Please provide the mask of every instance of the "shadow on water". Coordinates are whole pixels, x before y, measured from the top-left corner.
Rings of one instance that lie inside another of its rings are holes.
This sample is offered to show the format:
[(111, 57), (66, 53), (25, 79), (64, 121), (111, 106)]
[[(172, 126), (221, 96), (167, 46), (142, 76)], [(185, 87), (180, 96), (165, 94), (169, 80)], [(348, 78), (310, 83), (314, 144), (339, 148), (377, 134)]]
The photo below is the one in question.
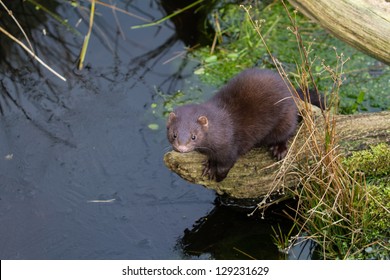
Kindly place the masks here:
[[(196, 42), (206, 43), (211, 39), (194, 32), (207, 15), (207, 9), (201, 12), (193, 20), (184, 19), (189, 31), (176, 31), (178, 26), (185, 25), (179, 18), (154, 27), (135, 29), (130, 27), (161, 18), (174, 9), (171, 1), (163, 1), (161, 6), (155, 1), (138, 0), (118, 2), (116, 9), (98, 5), (84, 70), (76, 70), (78, 54), (88, 27), (89, 14), (88, 1), (73, 6), (70, 1), (39, 1), (42, 5), (39, 10), (30, 1), (4, 1), (27, 34), (37, 55), (68, 80), (62, 83), (1, 32), (0, 59), (0, 209), (0, 259), (166, 259), (189, 258), (191, 253), (205, 247), (214, 248), (214, 252), (204, 250), (213, 258), (246, 258), (241, 254), (223, 248), (234, 247), (258, 258), (279, 258), (276, 248), (270, 240), (270, 221), (262, 222), (226, 207), (219, 206), (214, 209), (215, 193), (202, 188), (188, 184), (165, 168), (161, 160), (168, 147), (164, 129), (164, 119), (151, 113), (149, 109), (160, 91), (168, 93), (187, 87), (190, 80), (196, 81), (192, 74), (196, 63), (186, 58), (186, 48)], [(0, 25), (26, 43), (14, 22), (1, 8)], [(155, 131), (148, 128), (149, 123), (158, 123), (161, 128)], [(193, 227), (194, 222), (210, 213), (205, 227), (206, 218)], [(217, 227), (221, 233), (228, 227), (225, 236), (212, 232)], [(209, 34), (211, 27), (207, 25), (204, 34)], [(217, 240), (221, 246), (209, 245)], [(260, 253), (252, 247), (263, 248)], [(187, 38), (182, 34), (192, 34)]]
[(314, 249), (314, 244), (306, 241), (298, 242), (289, 250), (288, 254), (279, 251), (273, 239), (275, 235), (273, 229), (279, 226), (283, 233), (289, 232), (293, 225), (292, 220), (287, 220), (283, 211), (295, 204), (295, 200), (279, 206), (274, 206), (267, 210), (265, 215), (262, 219), (258, 214), (251, 215), (253, 208), (251, 209), (224, 205), (223, 200), (217, 199), (215, 208), (206, 217), (200, 218), (191, 230), (186, 230), (183, 238), (178, 242), (178, 246), (183, 252), (183, 258), (196, 259), (268, 259), (272, 260), (279, 259), (311, 259)]

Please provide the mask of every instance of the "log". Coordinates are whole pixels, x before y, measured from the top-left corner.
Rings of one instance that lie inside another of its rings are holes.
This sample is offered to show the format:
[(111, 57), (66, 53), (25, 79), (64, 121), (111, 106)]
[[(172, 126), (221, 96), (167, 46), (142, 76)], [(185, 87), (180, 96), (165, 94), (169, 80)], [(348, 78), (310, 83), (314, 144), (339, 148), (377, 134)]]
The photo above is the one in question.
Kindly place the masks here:
[[(164, 157), (164, 161), (167, 167), (184, 179), (195, 184), (202, 185), (209, 189), (215, 190), (218, 194), (227, 196), (236, 199), (258, 199), (268, 194), (281, 191), (275, 187), (294, 187), (299, 184), (297, 177), (293, 176), (288, 177), (280, 175), (286, 167), (284, 159), (278, 162), (272, 158), (268, 149), (264, 148), (259, 149), (254, 149), (239, 159), (231, 170), (225, 180), (218, 183), (202, 176), (202, 171), (203, 167), (202, 162), (206, 159), (204, 155), (196, 152), (186, 153), (180, 153), (173, 151), (166, 153)], [(351, 115), (339, 115), (335, 116), (337, 127), (337, 132), (336, 136), (338, 140), (339, 148), (340, 153), (347, 156), (353, 151), (361, 150), (367, 148), (371, 145), (382, 143), (386, 143), (390, 144), (390, 111), (383, 111), (385, 112)], [(307, 131), (302, 125), (293, 141), (292, 148), (290, 148), (289, 153), (296, 153), (300, 148), (305, 147), (305, 143), (307, 139)], [(324, 119), (318, 112), (315, 121), (315, 127), (321, 131), (324, 124)], [(275, 184), (276, 180), (284, 180), (282, 183)]]
[(310, 0), (288, 0), (294, 7), (308, 17), (314, 20), (337, 37), (354, 47), (383, 62), (390, 65), (390, 2), (385, 0), (318, 0), (314, 1)]

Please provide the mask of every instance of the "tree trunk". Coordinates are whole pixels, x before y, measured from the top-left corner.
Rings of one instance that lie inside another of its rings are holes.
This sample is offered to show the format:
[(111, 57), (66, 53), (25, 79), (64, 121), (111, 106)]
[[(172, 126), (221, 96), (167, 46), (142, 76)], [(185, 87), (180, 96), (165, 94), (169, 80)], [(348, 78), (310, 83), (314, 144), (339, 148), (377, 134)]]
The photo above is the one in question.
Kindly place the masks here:
[(289, 0), (289, 2), (301, 12), (316, 21), (337, 37), (354, 47), (390, 65), (390, 2), (385, 0), (318, 0), (314, 1), (310, 0)]
[[(226, 179), (218, 183), (201, 176), (203, 167), (201, 163), (205, 160), (205, 156), (197, 152), (185, 153), (179, 153), (172, 151), (165, 154), (164, 161), (167, 167), (189, 182), (205, 186), (207, 188), (215, 190), (219, 194), (225, 194), (233, 198), (257, 199), (269, 193), (278, 191), (275, 187), (275, 180), (286, 180), (277, 186), (293, 187), (299, 184), (295, 176), (285, 177), (278, 177), (280, 170), (284, 169), (283, 161), (276, 162), (270, 155), (270, 152), (265, 148), (260, 149), (254, 149), (239, 159), (229, 173)], [(337, 135), (339, 150), (342, 154), (347, 155), (353, 151), (365, 149), (370, 145), (374, 145), (380, 143), (386, 143), (390, 144), (390, 112), (386, 112), (364, 114), (348, 115), (341, 115), (335, 116), (337, 127)], [(290, 149), (292, 154), (295, 150), (305, 146), (307, 138), (307, 131), (304, 129), (298, 129), (298, 133), (294, 139), (293, 147), (296, 149)], [(323, 117), (316, 117), (315, 127), (321, 131), (324, 124)]]

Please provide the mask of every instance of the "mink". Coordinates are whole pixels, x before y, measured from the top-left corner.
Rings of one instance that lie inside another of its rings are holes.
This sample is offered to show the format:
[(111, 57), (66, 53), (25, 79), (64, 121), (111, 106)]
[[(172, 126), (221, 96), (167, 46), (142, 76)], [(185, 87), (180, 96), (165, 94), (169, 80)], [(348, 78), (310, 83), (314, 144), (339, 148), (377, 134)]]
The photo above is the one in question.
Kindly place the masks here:
[(209, 100), (201, 104), (191, 104), (178, 107), (169, 114), (167, 125), (167, 137), (175, 151), (183, 153), (197, 151), (207, 156), (207, 160), (204, 164), (203, 175), (220, 182), (224, 179), (239, 157), (243, 155), (253, 148), (260, 146), (269, 146), (274, 157), (278, 160), (284, 159), (288, 151), (287, 142), (296, 130), (298, 118), (298, 110), (289, 88), (279, 74), (270, 70), (252, 68), (243, 71), (234, 77), (225, 85)]

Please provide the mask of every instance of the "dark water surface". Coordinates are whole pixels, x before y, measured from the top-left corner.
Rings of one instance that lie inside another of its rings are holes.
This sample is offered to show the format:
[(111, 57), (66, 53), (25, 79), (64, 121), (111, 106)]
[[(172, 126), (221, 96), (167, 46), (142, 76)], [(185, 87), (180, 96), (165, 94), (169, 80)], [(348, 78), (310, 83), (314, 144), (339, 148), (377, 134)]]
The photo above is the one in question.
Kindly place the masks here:
[[(182, 88), (193, 72), (194, 63), (181, 58), (170, 60), (185, 49), (185, 45), (176, 38), (173, 24), (167, 22), (161, 26), (131, 30), (130, 26), (145, 23), (138, 19), (102, 6), (97, 6), (94, 29), (86, 58), (85, 70), (76, 71), (76, 60), (82, 44), (83, 36), (87, 31), (89, 10), (62, 2), (49, 1), (52, 8), (67, 21), (71, 29), (26, 2), (22, 8), (9, 4), (27, 31), (37, 53), (48, 64), (68, 79), (64, 83), (38, 64), (8, 38), (1, 34), (0, 110), (0, 259), (172, 259), (197, 257), (203, 253), (192, 254), (184, 249), (196, 241), (199, 247), (214, 248), (208, 242), (221, 242), (227, 235), (208, 238), (213, 229), (202, 236), (183, 238), (198, 220), (214, 209), (215, 193), (198, 186), (190, 185), (168, 170), (163, 164), (162, 157), (168, 146), (165, 134), (164, 120), (151, 114), (150, 106), (156, 99), (157, 89), (169, 93)], [(270, 225), (263, 225), (241, 213), (233, 217), (246, 225), (241, 229), (247, 233), (253, 228), (249, 245), (241, 248), (256, 257), (273, 259), (278, 257), (277, 250), (270, 239)], [(116, 6), (151, 20), (165, 16), (163, 10), (153, 1), (119, 1)], [(221, 253), (217, 247), (208, 254), (203, 254), (203, 258), (244, 258), (236, 251)], [(244, 244), (247, 236), (243, 234), (237, 243), (233, 242), (240, 234), (240, 225), (232, 225), (235, 238), (228, 238), (228, 248)], [(7, 27), (22, 37), (12, 21), (7, 21)], [(159, 123), (160, 129), (152, 130), (147, 127), (151, 123)], [(198, 244), (200, 239), (206, 241), (206, 245)]]

